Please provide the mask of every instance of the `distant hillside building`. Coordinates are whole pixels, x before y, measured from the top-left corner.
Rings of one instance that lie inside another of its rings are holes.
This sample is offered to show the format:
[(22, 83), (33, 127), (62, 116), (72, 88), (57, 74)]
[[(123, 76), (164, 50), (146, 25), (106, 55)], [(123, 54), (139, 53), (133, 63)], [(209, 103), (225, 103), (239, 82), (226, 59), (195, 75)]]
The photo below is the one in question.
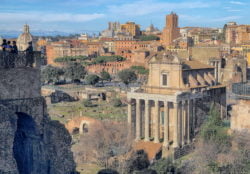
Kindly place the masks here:
[(231, 22), (227, 24), (226, 31), (226, 43), (231, 44), (243, 44), (250, 43), (250, 25), (237, 25), (236, 22)]
[[(29, 42), (33, 42), (33, 37), (30, 33), (30, 30), (29, 25), (25, 24), (23, 28), (23, 33), (19, 35), (18, 39), (17, 40), (17, 46), (19, 51), (24, 51), (28, 48), (28, 44)], [(33, 44), (34, 46), (34, 43)]]
[(139, 25), (134, 23), (135, 22), (127, 22), (126, 24), (122, 24), (121, 27), (121, 29), (122, 31), (130, 33), (131, 36), (135, 37), (140, 35), (140, 27)]
[(163, 28), (162, 39), (162, 44), (166, 47), (167, 47), (173, 44), (173, 41), (179, 37), (180, 37), (180, 30), (178, 26), (178, 16), (177, 14), (172, 12), (172, 13), (166, 16), (166, 25), (164, 29)]
[(118, 31), (119, 33), (121, 29), (121, 26), (119, 22), (109, 22), (108, 25), (108, 29), (107, 29), (103, 31), (102, 30), (101, 37), (107, 38), (111, 38), (117, 35)]
[(47, 60), (47, 64), (56, 65), (58, 65), (54, 62), (56, 58), (70, 56), (88, 56), (88, 49), (87, 45), (78, 40), (72, 40), (70, 41), (64, 41), (54, 42), (47, 45), (46, 46), (46, 52)]

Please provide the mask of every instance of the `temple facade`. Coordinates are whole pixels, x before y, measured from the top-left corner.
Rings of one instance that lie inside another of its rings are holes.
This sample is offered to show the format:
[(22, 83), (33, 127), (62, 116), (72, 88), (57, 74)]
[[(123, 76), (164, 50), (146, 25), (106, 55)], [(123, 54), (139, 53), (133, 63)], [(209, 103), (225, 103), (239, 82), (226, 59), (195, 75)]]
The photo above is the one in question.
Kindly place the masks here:
[(215, 77), (214, 66), (206, 65), (194, 60), (184, 60), (170, 53), (160, 52), (151, 57), (149, 61), (149, 75), (147, 84), (136, 90), (127, 94), (128, 101), (128, 122), (131, 126), (131, 131), (137, 141), (141, 140), (148, 141), (152, 141), (156, 143), (163, 143), (163, 147), (168, 150), (173, 150), (182, 148), (191, 143), (199, 130), (199, 128), (209, 111), (212, 104), (214, 104), (220, 113), (222, 118), (226, 116), (226, 87), (220, 84)]

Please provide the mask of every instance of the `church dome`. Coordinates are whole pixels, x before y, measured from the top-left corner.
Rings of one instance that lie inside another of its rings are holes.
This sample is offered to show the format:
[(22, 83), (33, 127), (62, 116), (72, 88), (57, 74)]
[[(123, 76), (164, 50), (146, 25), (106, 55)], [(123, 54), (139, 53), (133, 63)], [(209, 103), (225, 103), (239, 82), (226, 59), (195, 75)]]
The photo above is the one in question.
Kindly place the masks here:
[(28, 43), (33, 41), (33, 39), (32, 35), (31, 35), (29, 30), (29, 26), (26, 24), (25, 26), (24, 24), (23, 32), (24, 33), (20, 34), (17, 40), (17, 44), (18, 48), (20, 51), (24, 51), (28, 46)]

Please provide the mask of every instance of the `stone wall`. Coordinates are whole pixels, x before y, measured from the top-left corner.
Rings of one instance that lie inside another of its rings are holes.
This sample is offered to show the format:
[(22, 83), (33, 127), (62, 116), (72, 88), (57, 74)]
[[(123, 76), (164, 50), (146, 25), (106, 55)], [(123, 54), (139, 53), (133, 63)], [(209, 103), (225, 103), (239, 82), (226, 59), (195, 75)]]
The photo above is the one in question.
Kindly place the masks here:
[(238, 100), (238, 103), (234, 105), (233, 104), (232, 110), (231, 125), (231, 129), (239, 131), (246, 129), (248, 129), (250, 132), (250, 100)]
[(17, 68), (13, 69), (0, 69), (1, 78), (0, 79), (0, 100), (11, 99), (28, 98), (39, 97), (40, 95), (40, 71), (39, 69), (31, 68)]
[(53, 121), (48, 117), (46, 104), (44, 99), (40, 94), (40, 70), (31, 68), (14, 68), (10, 69), (0, 70), (1, 74), (0, 85), (0, 173), (3, 174), (73, 174), (75, 171), (75, 164), (73, 159), (73, 155), (70, 149), (71, 145), (71, 137), (65, 127), (57, 121)]

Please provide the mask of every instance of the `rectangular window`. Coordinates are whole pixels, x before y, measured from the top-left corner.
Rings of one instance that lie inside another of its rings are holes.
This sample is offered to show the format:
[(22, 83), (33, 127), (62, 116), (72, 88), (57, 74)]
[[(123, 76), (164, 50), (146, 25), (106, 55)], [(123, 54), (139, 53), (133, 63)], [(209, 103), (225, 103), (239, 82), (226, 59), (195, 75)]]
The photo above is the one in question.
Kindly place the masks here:
[(167, 86), (167, 74), (162, 74), (162, 84), (163, 86)]

